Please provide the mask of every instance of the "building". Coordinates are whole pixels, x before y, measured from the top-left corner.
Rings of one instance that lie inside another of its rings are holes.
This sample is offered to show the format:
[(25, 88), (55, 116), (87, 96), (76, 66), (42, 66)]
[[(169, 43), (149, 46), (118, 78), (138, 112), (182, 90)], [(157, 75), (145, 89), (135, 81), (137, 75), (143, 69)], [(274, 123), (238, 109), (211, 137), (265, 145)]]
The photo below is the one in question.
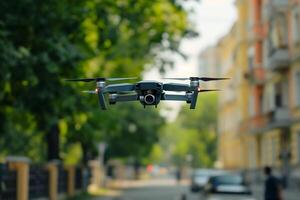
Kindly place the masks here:
[(248, 47), (248, 32), (247, 28), (248, 10), (248, 1), (241, 0), (236, 2), (238, 15), (238, 19), (228, 34), (221, 39), (216, 48), (219, 50), (221, 67), (222, 67), (221, 74), (222, 77), (231, 77), (230, 81), (226, 82), (222, 82), (221, 88), (224, 91), (219, 94), (219, 124), (218, 128), (219, 132), (219, 161), (225, 169), (231, 169), (244, 168), (246, 164), (246, 155), (245, 142), (247, 139), (244, 134), (240, 130), (240, 125), (248, 116), (248, 103), (249, 85), (248, 81), (244, 78), (244, 75), (248, 69), (248, 61), (247, 57)]
[(219, 122), (218, 126), (219, 140), (219, 161), (224, 168), (230, 169), (239, 168), (241, 160), (241, 156), (240, 142), (238, 130), (238, 118), (231, 116), (236, 116), (240, 113), (236, 106), (238, 102), (238, 96), (236, 92), (239, 85), (235, 84), (238, 78), (237, 74), (239, 69), (235, 67), (237, 60), (237, 50), (236, 52), (237, 39), (236, 41), (238, 27), (236, 22), (232, 27), (229, 33), (220, 40), (217, 46), (219, 53), (219, 58), (221, 65), (221, 73), (223, 77), (229, 77), (232, 79), (229, 81), (223, 81), (219, 84), (219, 88), (224, 92), (219, 92)]
[(300, 171), (299, 167), (300, 165), (300, 0), (290, 0), (289, 2), (290, 12), (288, 12), (288, 26), (289, 32), (288, 37), (288, 41), (290, 60), (290, 65), (287, 76), (289, 81), (289, 104), (288, 108), (290, 112), (290, 116), (292, 120), (292, 124), (290, 128), (291, 154), (291, 162), (294, 172)]
[[(222, 38), (215, 47), (211, 47), (201, 55), (203, 65), (214, 66), (216, 62), (221, 65), (220, 76), (231, 77), (230, 81), (221, 83), (223, 91), (219, 95), (219, 161), (224, 169), (242, 169), (256, 173), (267, 165), (271, 166), (276, 169), (277, 173), (290, 180), (300, 175), (300, 0), (236, 0), (238, 18), (229, 33)], [(218, 60), (213, 62), (208, 59), (210, 52), (218, 53)]]

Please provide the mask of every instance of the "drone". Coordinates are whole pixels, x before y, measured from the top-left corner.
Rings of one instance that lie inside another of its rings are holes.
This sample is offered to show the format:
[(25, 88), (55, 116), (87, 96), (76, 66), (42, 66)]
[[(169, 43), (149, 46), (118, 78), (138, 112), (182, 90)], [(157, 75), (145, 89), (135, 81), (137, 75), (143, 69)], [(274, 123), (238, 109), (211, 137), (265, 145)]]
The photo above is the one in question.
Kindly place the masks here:
[[(134, 77), (124, 78), (108, 78), (98, 77), (96, 78), (90, 78), (68, 79), (65, 81), (86, 82), (95, 82), (96, 86), (95, 90), (89, 91), (83, 91), (81, 92), (98, 95), (98, 98), (100, 107), (103, 111), (107, 109), (106, 100), (105, 96), (108, 96), (108, 100), (109, 104), (115, 104), (118, 102), (122, 102), (139, 101), (144, 107), (149, 106), (153, 106), (157, 107), (160, 101), (184, 101), (188, 104), (190, 104), (190, 109), (195, 109), (198, 96), (198, 93), (204, 92), (219, 91), (218, 89), (200, 89), (200, 81), (212, 81), (225, 80), (229, 78), (220, 78), (200, 77), (178, 78), (163, 78), (169, 80), (190, 81), (190, 84), (174, 83), (164, 83), (156, 81), (141, 81), (134, 83), (129, 83), (107, 84), (107, 81), (123, 81), (127, 80), (138, 79)], [(176, 92), (184, 92), (184, 94), (176, 94)], [(170, 92), (175, 92), (175, 94), (170, 94)]]

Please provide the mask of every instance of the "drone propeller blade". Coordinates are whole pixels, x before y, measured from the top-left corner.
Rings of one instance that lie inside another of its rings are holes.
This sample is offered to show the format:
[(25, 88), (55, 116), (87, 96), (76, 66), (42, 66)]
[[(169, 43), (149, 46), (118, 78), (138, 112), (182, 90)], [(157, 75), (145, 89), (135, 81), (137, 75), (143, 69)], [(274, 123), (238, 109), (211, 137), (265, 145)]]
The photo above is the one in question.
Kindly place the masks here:
[(199, 87), (198, 92), (207, 92), (220, 91), (219, 89), (200, 89)]
[(110, 81), (114, 81), (127, 80), (133, 80), (138, 78), (136, 77), (128, 77), (126, 78), (107, 78), (106, 80)]
[(204, 77), (199, 77), (198, 80), (205, 81), (214, 81), (223, 80), (227, 80), (230, 78), (218, 78)]
[(82, 91), (82, 93), (95, 94), (96, 94), (98, 93), (94, 90), (95, 91), (91, 90), (93, 91)]
[(230, 78), (222, 78), (206, 77), (189, 77), (187, 78), (164, 78), (162, 79), (176, 80), (180, 80), (185, 81), (183, 80), (198, 81), (213, 81), (222, 80), (226, 80)]
[(128, 80), (137, 79), (136, 77), (120, 78), (107, 78), (101, 77), (97, 77), (95, 78), (86, 78), (70, 79), (66, 79), (66, 81), (70, 81), (83, 82), (101, 81), (115, 81)]
[(171, 80), (190, 80), (190, 78), (164, 78), (162, 79)]

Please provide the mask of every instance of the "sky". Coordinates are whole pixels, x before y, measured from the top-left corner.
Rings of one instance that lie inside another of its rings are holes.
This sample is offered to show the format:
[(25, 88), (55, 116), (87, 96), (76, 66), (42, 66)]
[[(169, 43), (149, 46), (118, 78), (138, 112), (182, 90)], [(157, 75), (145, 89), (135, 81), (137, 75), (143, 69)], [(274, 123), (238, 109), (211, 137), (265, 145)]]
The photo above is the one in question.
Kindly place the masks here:
[[(199, 33), (199, 37), (192, 39), (184, 39), (181, 44), (180, 50), (188, 56), (187, 61), (179, 57), (175, 57), (175, 65), (174, 69), (167, 71), (166, 76), (171, 77), (183, 77), (198, 76), (198, 55), (206, 48), (217, 43), (219, 39), (227, 33), (236, 19), (237, 15), (234, 4), (235, 0), (201, 0), (201, 3), (193, 1), (185, 1), (184, 5), (188, 10), (193, 9), (194, 11), (189, 14), (190, 19), (195, 26), (197, 32)], [(162, 115), (167, 117), (171, 121), (175, 119), (179, 109), (182, 104), (175, 102), (164, 103), (164, 109), (162, 109)], [(155, 70), (152, 70), (144, 73), (144, 79), (149, 80), (157, 80), (157, 77), (159, 77), (159, 73)]]

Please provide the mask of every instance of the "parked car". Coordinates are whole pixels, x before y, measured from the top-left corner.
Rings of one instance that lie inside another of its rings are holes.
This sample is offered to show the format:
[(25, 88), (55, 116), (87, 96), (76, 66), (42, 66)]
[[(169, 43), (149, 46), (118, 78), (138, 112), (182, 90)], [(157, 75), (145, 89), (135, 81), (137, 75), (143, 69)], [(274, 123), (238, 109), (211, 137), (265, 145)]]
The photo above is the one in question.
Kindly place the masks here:
[(191, 192), (198, 192), (202, 190), (207, 183), (210, 177), (213, 176), (220, 175), (225, 173), (226, 172), (222, 170), (212, 169), (196, 169), (192, 172), (191, 179), (191, 183), (190, 188)]
[(201, 194), (201, 199), (206, 200), (254, 200), (253, 196), (250, 194), (252, 193), (250, 188), (248, 184), (247, 185), (244, 178), (241, 174), (235, 173), (230, 173), (232, 174), (227, 174), (214, 176), (210, 177)]

